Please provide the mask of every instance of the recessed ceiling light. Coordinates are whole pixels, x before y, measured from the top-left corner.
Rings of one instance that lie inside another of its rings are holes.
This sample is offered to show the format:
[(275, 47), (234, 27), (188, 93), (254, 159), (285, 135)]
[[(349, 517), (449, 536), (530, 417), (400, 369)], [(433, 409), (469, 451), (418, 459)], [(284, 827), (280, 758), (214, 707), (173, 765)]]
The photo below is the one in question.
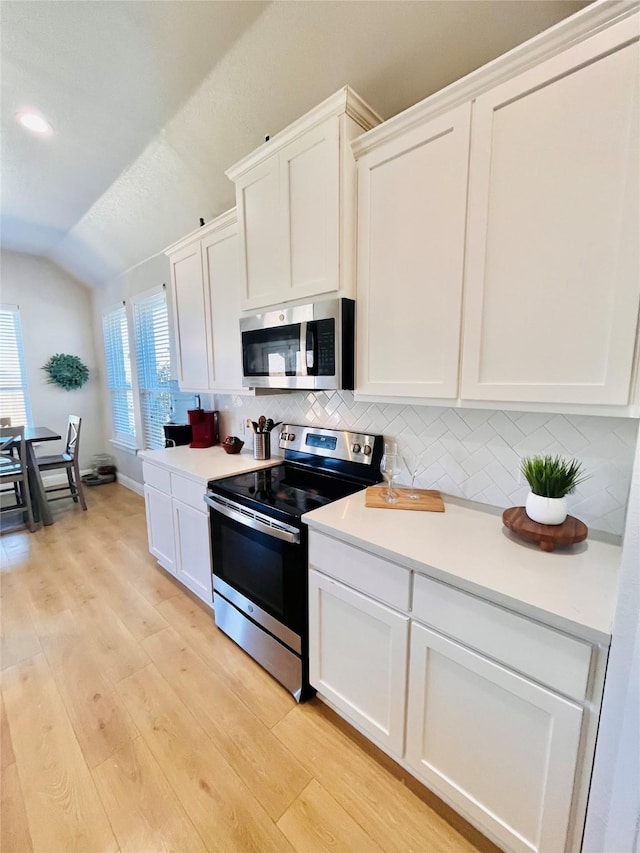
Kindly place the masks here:
[(47, 134), (52, 132), (52, 126), (46, 119), (39, 114), (32, 111), (22, 111), (17, 114), (17, 119), (24, 127), (33, 132), (39, 134)]

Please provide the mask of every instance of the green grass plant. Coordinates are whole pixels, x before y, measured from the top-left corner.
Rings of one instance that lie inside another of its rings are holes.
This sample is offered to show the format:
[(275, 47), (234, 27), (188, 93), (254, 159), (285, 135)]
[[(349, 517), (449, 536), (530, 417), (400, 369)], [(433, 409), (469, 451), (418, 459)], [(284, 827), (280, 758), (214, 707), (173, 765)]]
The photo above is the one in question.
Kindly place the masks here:
[(521, 471), (534, 494), (550, 498), (561, 498), (568, 494), (573, 493), (577, 485), (587, 479), (589, 475), (585, 474), (581, 463), (577, 459), (566, 460), (559, 456), (542, 456), (524, 457), (521, 462)]

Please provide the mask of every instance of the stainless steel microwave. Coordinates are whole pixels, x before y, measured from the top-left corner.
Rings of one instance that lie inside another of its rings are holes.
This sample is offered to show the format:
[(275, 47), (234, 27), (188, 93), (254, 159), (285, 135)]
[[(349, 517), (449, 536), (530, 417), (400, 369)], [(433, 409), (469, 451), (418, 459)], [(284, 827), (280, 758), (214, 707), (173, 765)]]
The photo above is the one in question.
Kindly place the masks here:
[(240, 320), (243, 366), (243, 386), (260, 388), (329, 390), (354, 388), (354, 368), (355, 304), (353, 300), (343, 298), (319, 301), (303, 305), (277, 308)]

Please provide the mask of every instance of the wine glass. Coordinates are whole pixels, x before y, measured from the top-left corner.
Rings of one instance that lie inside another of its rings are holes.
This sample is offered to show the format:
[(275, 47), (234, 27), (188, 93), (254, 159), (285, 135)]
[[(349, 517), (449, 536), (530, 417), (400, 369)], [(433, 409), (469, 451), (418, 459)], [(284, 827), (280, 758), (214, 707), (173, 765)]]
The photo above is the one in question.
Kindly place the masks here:
[(407, 497), (414, 500), (418, 500), (420, 496), (414, 487), (415, 479), (418, 473), (420, 461), (420, 456), (417, 454), (409, 452), (404, 452), (402, 455), (402, 460), (411, 478), (411, 483), (409, 492), (407, 493)]
[(393, 488), (393, 480), (399, 469), (398, 462), (397, 447), (395, 442), (385, 442), (384, 451), (381, 462), (381, 472), (384, 479), (388, 484), (386, 491), (383, 494), (385, 502), (390, 503), (396, 503), (398, 498)]

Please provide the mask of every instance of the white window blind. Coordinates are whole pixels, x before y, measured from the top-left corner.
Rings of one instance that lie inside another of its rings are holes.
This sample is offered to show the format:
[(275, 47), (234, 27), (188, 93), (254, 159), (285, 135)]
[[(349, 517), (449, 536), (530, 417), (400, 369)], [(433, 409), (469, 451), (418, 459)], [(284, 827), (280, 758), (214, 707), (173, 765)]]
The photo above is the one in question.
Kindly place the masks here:
[(30, 404), (27, 386), (21, 325), (18, 306), (12, 305), (0, 305), (0, 417), (9, 417), (13, 426), (31, 424)]
[(134, 322), (136, 346), (136, 358), (138, 377), (138, 387), (140, 399), (143, 445), (145, 449), (164, 448), (164, 434), (163, 427), (170, 414), (172, 399), (170, 391), (170, 349), (168, 316), (165, 290), (162, 286), (148, 296), (136, 300), (134, 304)]
[(136, 435), (131, 374), (131, 367), (127, 321), (125, 305), (121, 306), (103, 316), (103, 328), (107, 381), (110, 399), (113, 435), (113, 439), (134, 448)]

